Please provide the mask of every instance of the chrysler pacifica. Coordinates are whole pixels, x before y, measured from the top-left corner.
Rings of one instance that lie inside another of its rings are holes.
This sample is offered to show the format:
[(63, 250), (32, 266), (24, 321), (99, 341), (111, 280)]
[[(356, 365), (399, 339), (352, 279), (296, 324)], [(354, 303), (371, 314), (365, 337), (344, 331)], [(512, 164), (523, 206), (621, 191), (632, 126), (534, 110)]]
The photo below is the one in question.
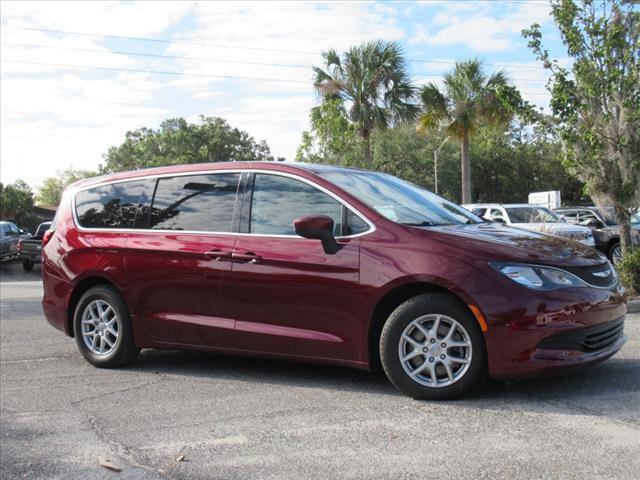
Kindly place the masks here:
[(623, 324), (626, 308), (614, 269), (602, 254), (575, 241), (482, 220), (463, 208), (417, 186), (386, 174), (319, 165), (255, 162), (236, 162), (169, 167), (115, 174), (81, 181), (66, 189), (52, 228), (43, 239), (44, 311), (49, 322), (75, 339), (82, 355), (96, 367), (118, 367), (133, 361), (141, 348), (187, 348), (342, 365), (363, 369), (381, 367), (398, 390), (417, 398), (454, 398), (473, 392), (485, 379), (546, 375), (601, 361), (615, 354), (624, 344)]

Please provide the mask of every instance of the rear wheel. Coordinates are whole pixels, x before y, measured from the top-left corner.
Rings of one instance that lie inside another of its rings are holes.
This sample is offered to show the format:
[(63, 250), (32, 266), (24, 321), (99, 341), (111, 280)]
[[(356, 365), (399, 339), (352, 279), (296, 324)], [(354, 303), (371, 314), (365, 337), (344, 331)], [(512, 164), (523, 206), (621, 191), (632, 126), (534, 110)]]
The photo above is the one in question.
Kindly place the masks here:
[(34, 263), (30, 260), (23, 260), (22, 262), (23, 270), (27, 272), (28, 272), (32, 271), (34, 267)]
[(89, 289), (81, 298), (77, 305), (74, 317), (74, 333), (78, 347), (84, 358), (96, 367), (111, 368), (122, 366), (134, 360), (141, 349), (135, 346), (131, 322), (126, 305), (119, 294), (112, 286), (100, 285)]
[(465, 306), (456, 298), (448, 294), (434, 293), (416, 296), (399, 306), (390, 316), (383, 329), (380, 341), (381, 362), (387, 375), (396, 388), (406, 394), (418, 399), (449, 399), (462, 397), (472, 392), (482, 385), (487, 376), (486, 351), (483, 335), (476, 321)]

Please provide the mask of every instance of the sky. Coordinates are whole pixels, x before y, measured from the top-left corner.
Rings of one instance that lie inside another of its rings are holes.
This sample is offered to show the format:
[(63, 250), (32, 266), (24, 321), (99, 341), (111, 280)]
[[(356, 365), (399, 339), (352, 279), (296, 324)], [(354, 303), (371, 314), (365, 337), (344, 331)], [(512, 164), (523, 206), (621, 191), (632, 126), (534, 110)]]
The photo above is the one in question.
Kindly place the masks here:
[(548, 107), (547, 74), (533, 56), (520, 32), (535, 22), (542, 26), (544, 42), (556, 59), (567, 61), (546, 0), (441, 1), (414, 2), (130, 2), (57, 2), (1, 1), (0, 6), (0, 182), (9, 183), (21, 178), (36, 189), (45, 178), (69, 167), (96, 170), (109, 146), (121, 144), (127, 131), (143, 127), (157, 128), (163, 119), (181, 117), (196, 122), (201, 115), (222, 117), (258, 140), (266, 139), (274, 155), (293, 160), (303, 130), (307, 129), (309, 109), (318, 102), (313, 87), (311, 65), (322, 65), (321, 52), (333, 48), (341, 51), (365, 41), (378, 39), (397, 41), (402, 46), (415, 85), (438, 80), (458, 60), (477, 57), (484, 62), (487, 73), (503, 68), (528, 100), (543, 108)]

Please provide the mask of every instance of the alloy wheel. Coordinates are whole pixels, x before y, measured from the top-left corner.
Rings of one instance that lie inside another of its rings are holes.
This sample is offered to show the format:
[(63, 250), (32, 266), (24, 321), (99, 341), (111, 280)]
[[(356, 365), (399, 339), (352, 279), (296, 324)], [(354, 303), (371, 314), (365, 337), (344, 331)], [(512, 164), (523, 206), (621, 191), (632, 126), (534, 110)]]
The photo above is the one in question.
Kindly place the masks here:
[(86, 306), (83, 312), (81, 322), (81, 330), (84, 343), (91, 352), (98, 355), (108, 355), (115, 347), (118, 340), (120, 328), (120, 321), (114, 308), (106, 301), (99, 299), (91, 302)]
[(453, 318), (439, 314), (429, 314), (418, 318), (410, 323), (403, 332), (400, 338), (398, 353), (403, 368), (410, 378), (421, 385), (434, 388), (442, 388), (453, 384), (460, 380), (467, 372), (471, 363), (473, 353), (471, 339), (465, 328)]
[(617, 245), (612, 249), (611, 254), (611, 258), (613, 265), (617, 265), (621, 262), (622, 258), (622, 249), (620, 245)]

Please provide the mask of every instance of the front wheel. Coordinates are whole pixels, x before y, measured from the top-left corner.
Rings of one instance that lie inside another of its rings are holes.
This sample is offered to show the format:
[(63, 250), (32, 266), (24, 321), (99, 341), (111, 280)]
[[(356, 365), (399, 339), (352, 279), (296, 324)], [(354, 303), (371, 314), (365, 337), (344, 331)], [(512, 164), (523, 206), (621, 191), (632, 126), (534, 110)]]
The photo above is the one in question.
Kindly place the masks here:
[(611, 246), (609, 250), (609, 258), (615, 267), (617, 265), (621, 262), (622, 258), (622, 250), (620, 242), (614, 242)]
[(28, 260), (23, 260), (22, 264), (24, 272), (30, 272), (32, 271), (34, 267), (34, 263), (32, 261)]
[(126, 305), (120, 295), (113, 287), (105, 285), (99, 285), (88, 290), (81, 298), (76, 308), (74, 318), (74, 333), (79, 350), (85, 359), (96, 367), (107, 368), (113, 368), (122, 366), (134, 360), (140, 350), (134, 343), (133, 332), (131, 322)]
[(389, 317), (383, 329), (380, 341), (381, 362), (389, 379), (398, 390), (417, 399), (450, 399), (463, 397), (479, 388), (487, 377), (486, 350), (482, 332), (477, 322), (465, 305), (453, 296), (439, 293), (432, 293), (417, 296), (408, 300), (397, 308)]

